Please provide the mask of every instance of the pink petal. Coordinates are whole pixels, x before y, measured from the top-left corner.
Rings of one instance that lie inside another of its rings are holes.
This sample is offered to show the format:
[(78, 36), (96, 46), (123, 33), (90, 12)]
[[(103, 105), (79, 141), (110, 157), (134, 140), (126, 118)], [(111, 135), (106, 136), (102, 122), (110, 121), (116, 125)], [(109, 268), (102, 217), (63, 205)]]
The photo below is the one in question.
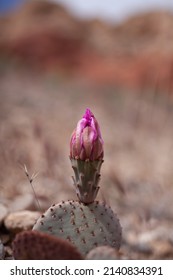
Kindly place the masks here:
[(92, 128), (90, 127), (86, 127), (83, 132), (82, 138), (83, 140), (83, 146), (85, 150), (87, 160), (88, 159), (89, 159), (93, 148), (94, 132)]

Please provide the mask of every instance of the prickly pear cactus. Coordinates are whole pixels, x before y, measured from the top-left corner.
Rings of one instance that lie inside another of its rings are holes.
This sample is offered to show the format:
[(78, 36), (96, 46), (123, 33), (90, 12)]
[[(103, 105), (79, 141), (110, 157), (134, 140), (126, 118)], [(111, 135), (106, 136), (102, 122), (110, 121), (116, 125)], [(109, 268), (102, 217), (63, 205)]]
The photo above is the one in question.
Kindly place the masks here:
[(119, 254), (117, 250), (116, 249), (109, 246), (101, 246), (97, 247), (93, 249), (86, 255), (86, 259), (91, 260), (115, 260), (119, 259)]
[(77, 250), (71, 243), (67, 241), (48, 234), (35, 231), (25, 231), (16, 235), (12, 245), (13, 245), (13, 255), (16, 260), (69, 260), (82, 259), (81, 255)]
[(99, 188), (98, 184), (100, 180), (100, 169), (103, 162), (103, 160), (88, 161), (84, 161), (79, 159), (73, 159), (72, 157), (71, 161), (72, 167), (74, 171), (75, 177), (72, 177), (73, 179), (76, 190), (76, 193), (80, 201), (86, 204), (92, 203), (95, 199), (97, 195)]
[(96, 201), (90, 204), (86, 205), (80, 202), (76, 201), (67, 201), (52, 206), (39, 218), (34, 227), (33, 230), (41, 231), (50, 234), (63, 238), (69, 241), (75, 245), (84, 257), (92, 248), (103, 245), (108, 245), (117, 249), (121, 248), (120, 247), (122, 230), (119, 221), (117, 217), (113, 212), (110, 207), (103, 203)]

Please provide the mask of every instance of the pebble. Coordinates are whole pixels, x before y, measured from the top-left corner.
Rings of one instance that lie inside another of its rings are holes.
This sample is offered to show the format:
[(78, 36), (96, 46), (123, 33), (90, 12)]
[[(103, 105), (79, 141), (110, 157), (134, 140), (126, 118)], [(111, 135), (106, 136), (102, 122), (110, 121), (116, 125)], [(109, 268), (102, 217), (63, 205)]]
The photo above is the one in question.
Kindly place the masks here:
[(1, 203), (0, 204), (0, 225), (1, 225), (8, 213), (8, 210), (6, 206)]
[(118, 251), (116, 250), (115, 249), (115, 248), (108, 246), (104, 245), (106, 246), (99, 246), (93, 249), (86, 255), (86, 259), (91, 260), (116, 260), (120, 259), (120, 255)]
[(27, 230), (32, 229), (35, 223), (39, 217), (40, 217), (41, 213), (37, 211), (33, 211), (25, 210), (24, 211), (20, 211), (8, 214), (4, 221), (5, 226), (10, 232), (15, 233), (19, 232), (23, 230)]
[(167, 227), (165, 223), (164, 225), (158, 226), (155, 229), (149, 230), (140, 234), (138, 237), (138, 243), (142, 243), (151, 244), (156, 240), (161, 240), (159, 241), (165, 240), (163, 241), (168, 240), (168, 242), (171, 238), (173, 230), (173, 227)]
[(167, 240), (162, 240), (162, 242), (160, 241), (156, 241), (152, 243), (152, 247), (154, 256), (154, 259), (172, 259), (173, 257), (173, 245)]

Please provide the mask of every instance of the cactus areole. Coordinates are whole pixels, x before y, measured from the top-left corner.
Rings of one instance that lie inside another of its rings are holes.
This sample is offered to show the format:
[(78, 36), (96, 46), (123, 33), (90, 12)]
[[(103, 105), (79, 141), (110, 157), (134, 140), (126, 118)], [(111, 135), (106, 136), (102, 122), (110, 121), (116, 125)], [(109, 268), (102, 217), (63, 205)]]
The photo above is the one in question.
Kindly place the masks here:
[(100, 180), (100, 169), (103, 162), (103, 157), (104, 153), (103, 148), (103, 140), (101, 134), (99, 125), (96, 119), (90, 110), (91, 109), (86, 109), (85, 113), (81, 120), (77, 124), (76, 128), (72, 134), (70, 144), (70, 158), (73, 170), (74, 170), (75, 177), (72, 177), (75, 185), (77, 195), (80, 201), (86, 204), (92, 203), (95, 199), (97, 195), (99, 188), (98, 184)]

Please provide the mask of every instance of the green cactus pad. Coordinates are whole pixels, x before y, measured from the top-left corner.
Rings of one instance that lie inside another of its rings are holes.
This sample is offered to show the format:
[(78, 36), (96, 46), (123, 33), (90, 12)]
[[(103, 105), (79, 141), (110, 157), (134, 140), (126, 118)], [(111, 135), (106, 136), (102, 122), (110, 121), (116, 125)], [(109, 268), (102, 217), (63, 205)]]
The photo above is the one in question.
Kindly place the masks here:
[(83, 203), (76, 201), (67, 201), (52, 206), (39, 218), (34, 227), (33, 230), (36, 230), (48, 233), (59, 237), (68, 240), (75, 245), (82, 255), (86, 255), (92, 248), (103, 245), (108, 245), (117, 249), (120, 249), (122, 230), (119, 221), (117, 217), (113, 212), (111, 208), (104, 203), (96, 201), (88, 205), (84, 205)]
[(71, 158), (71, 161), (72, 167), (74, 171), (75, 177), (72, 177), (73, 179), (76, 190), (76, 193), (80, 201), (86, 204), (92, 203), (95, 199), (97, 195), (99, 188), (98, 184), (100, 180), (100, 171), (103, 160), (98, 160), (92, 161), (88, 160), (84, 161), (79, 159), (75, 159)]
[(97, 247), (93, 249), (87, 254), (86, 259), (91, 260), (115, 260), (119, 259), (119, 254), (117, 250), (116, 249), (109, 246), (101, 246)]

